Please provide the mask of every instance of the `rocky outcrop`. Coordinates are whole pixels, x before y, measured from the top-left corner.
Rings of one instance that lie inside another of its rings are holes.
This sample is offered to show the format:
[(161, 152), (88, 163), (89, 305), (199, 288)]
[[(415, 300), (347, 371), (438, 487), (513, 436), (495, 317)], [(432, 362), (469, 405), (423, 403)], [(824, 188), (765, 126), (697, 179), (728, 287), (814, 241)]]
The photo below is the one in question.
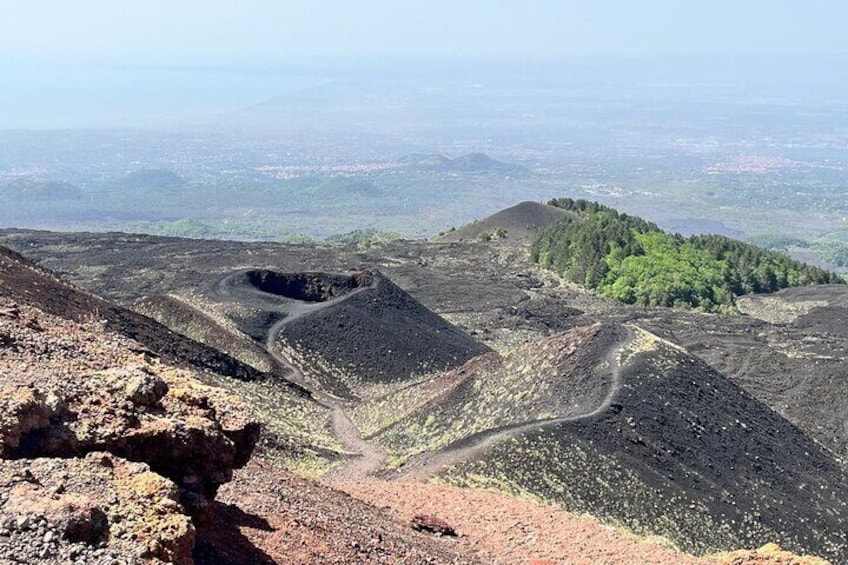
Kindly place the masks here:
[(45, 395), (34, 388), (19, 386), (10, 383), (3, 385), (0, 389), (0, 454), (5, 456), (14, 453), (19, 449), (22, 437), (35, 430), (43, 429), (49, 426), (52, 412), (46, 401)]
[(813, 556), (800, 556), (790, 552), (782, 550), (777, 544), (769, 543), (755, 550), (743, 550), (712, 556), (709, 561), (718, 565), (830, 565), (829, 561)]
[(2, 488), (0, 535), (0, 556), (13, 556), (24, 563), (136, 563), (140, 562), (190, 564), (195, 534), (194, 527), (179, 502), (178, 489), (174, 483), (151, 471), (147, 464), (130, 462), (104, 452), (93, 452), (82, 458), (61, 459), (47, 458), (0, 461), (0, 484)]
[[(0, 334), (8, 337), (0, 349), (0, 501), (4, 506), (0, 543), (34, 547), (39, 561), (71, 562), (101, 549), (94, 562), (113, 551), (119, 564), (129, 554), (135, 559), (191, 564), (194, 531), (188, 513), (199, 517), (208, 512), (218, 487), (231, 479), (233, 470), (246, 464), (259, 437), (260, 426), (245, 404), (222, 390), (202, 384), (195, 372), (163, 364), (145, 354), (136, 342), (110, 332), (96, 319), (81, 323), (62, 319), (0, 297)], [(40, 542), (34, 545), (30, 538), (37, 534)]]

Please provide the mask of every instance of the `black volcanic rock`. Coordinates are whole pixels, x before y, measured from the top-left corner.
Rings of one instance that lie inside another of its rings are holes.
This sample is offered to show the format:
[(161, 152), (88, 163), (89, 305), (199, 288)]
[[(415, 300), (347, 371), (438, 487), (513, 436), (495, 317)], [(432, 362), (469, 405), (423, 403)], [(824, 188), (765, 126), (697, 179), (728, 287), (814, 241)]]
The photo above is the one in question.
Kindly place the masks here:
[(841, 564), (848, 559), (848, 476), (842, 464), (809, 436), (698, 359), (658, 339), (641, 336), (621, 372), (621, 386), (607, 409), (584, 419), (539, 426), (505, 441), (498, 441), (447, 475), (452, 482), (469, 483), (484, 477), (507, 482), (520, 491), (562, 504), (568, 510), (586, 513), (642, 533), (655, 533), (670, 539), (683, 550), (698, 554), (775, 542), (795, 552), (819, 555)]
[(324, 388), (340, 396), (361, 395), (372, 385), (403, 382), (413, 376), (445, 370), (490, 350), (422, 305), (380, 273), (367, 270), (341, 274), (315, 272), (283, 273), (267, 270), (247, 270), (225, 276), (213, 290), (214, 299), (247, 305), (246, 313), (234, 320), (243, 333), (280, 348)]
[(329, 306), (304, 316), (284, 325), (280, 334), (282, 339), (291, 344), (297, 344), (349, 373), (356, 379), (368, 383), (394, 382), (403, 381), (413, 375), (439, 371), (461, 364), (470, 358), (490, 350), (423, 306), (385, 277), (376, 273), (372, 285)]

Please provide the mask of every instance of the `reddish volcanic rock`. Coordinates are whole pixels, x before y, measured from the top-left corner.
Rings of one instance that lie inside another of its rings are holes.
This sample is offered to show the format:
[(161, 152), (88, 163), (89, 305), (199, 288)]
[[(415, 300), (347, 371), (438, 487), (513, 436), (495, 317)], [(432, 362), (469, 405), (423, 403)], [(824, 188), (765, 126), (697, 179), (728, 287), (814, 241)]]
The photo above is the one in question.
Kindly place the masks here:
[[(192, 372), (148, 361), (132, 352), (139, 344), (105, 330), (97, 322), (81, 325), (63, 320), (24, 306), (15, 306), (22, 314), (20, 318), (0, 317), (0, 330), (14, 339), (14, 346), (3, 349), (0, 359), (0, 454), (4, 457), (72, 457), (96, 450), (110, 452), (130, 460), (146, 462), (155, 471), (173, 480), (184, 489), (211, 498), (219, 486), (230, 479), (233, 469), (245, 464), (259, 436), (260, 426), (244, 403), (221, 390), (202, 385)], [(37, 318), (43, 329), (37, 332), (19, 322), (26, 316)]]
[(152, 472), (146, 464), (128, 462), (107, 453), (92, 453), (83, 458), (67, 459), (0, 460), (0, 508), (4, 535), (0, 535), (0, 556), (16, 556), (22, 563), (71, 563), (76, 557), (113, 555), (116, 562), (134, 562), (192, 564), (191, 552), (194, 542), (194, 527), (178, 501), (178, 490), (174, 483)]
[(360, 499), (385, 508), (388, 514), (401, 518), (415, 514), (437, 514), (463, 534), (454, 541), (459, 552), (477, 552), (484, 561), (493, 565), (525, 565), (532, 562), (577, 565), (686, 565), (705, 564), (702, 560), (660, 545), (626, 537), (590, 518), (574, 515), (553, 506), (539, 504), (490, 491), (475, 490), (439, 484), (426, 484), (410, 482), (339, 484), (341, 489)]
[(298, 478), (267, 461), (254, 457), (246, 467), (236, 472), (234, 480), (221, 488), (213, 513), (214, 521), (198, 527), (198, 539), (194, 557), (197, 565), (278, 563), (288, 565), (310, 565), (322, 563), (373, 565), (379, 564), (450, 565), (491, 563), (489, 559), (480, 558), (474, 550), (459, 550), (454, 539), (429, 536), (410, 531), (407, 520), (395, 521), (381, 508), (368, 505), (331, 488)]
[(2, 383), (0, 387), (0, 456), (7, 457), (13, 453), (20, 447), (21, 437), (33, 431), (48, 427), (50, 423), (51, 410), (46, 401), (46, 395), (33, 387), (17, 385), (13, 383)]
[(201, 384), (195, 372), (170, 366), (136, 353), (141, 349), (137, 343), (108, 331), (96, 319), (83, 323), (71, 322), (0, 297), (0, 464), (0, 563), (8, 556), (29, 563), (161, 563), (192, 564), (195, 530), (186, 508), (196, 513), (211, 512), (210, 502), (219, 487), (231, 479), (233, 469), (247, 463), (261, 428), (245, 404), (225, 391)]
[(421, 514), (416, 514), (411, 521), (410, 525), (413, 530), (430, 533), (443, 536), (457, 537), (457, 532), (446, 521), (433, 515)]

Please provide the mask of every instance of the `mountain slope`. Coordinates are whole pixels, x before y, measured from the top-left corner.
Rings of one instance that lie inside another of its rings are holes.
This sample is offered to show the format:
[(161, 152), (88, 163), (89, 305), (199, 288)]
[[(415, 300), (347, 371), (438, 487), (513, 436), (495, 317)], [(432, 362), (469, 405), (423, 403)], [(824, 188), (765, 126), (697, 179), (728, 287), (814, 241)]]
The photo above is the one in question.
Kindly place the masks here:
[[(673, 540), (680, 548), (697, 554), (776, 542), (795, 551), (822, 555), (840, 564), (848, 559), (846, 528), (848, 521), (848, 477), (842, 464), (828, 450), (703, 363), (675, 346), (637, 329), (637, 339), (617, 353), (621, 363), (620, 386), (606, 407), (580, 418), (548, 423), (543, 420), (481, 444), (479, 450), (466, 450), (463, 460), (445, 460), (456, 465), (442, 470), (442, 477), (455, 484), (486, 486), (554, 501), (575, 512), (585, 512), (637, 532), (658, 534)], [(454, 446), (455, 450), (467, 446), (469, 439)]]
[(104, 319), (110, 329), (133, 339), (149, 348), (154, 353), (172, 362), (188, 361), (212, 371), (243, 379), (255, 379), (261, 377), (262, 373), (218, 351), (177, 334), (151, 319), (126, 309), (112, 305), (100, 298), (75, 287), (36, 265), (16, 252), (0, 246), (0, 283), (5, 296), (18, 302), (35, 306), (51, 314), (78, 321), (89, 319)]
[[(196, 372), (186, 358), (180, 368), (163, 363), (138, 343), (108, 329), (109, 322), (96, 317), (107, 303), (65, 284), (50, 273), (6, 253), (0, 263), (0, 505), (0, 562), (54, 565), (69, 563), (173, 564), (344, 563), (404, 562), (454, 565), (482, 563), (470, 552), (460, 556), (448, 542), (425, 538), (371, 506), (334, 491), (297, 478), (268, 461), (249, 461), (261, 428), (251, 408), (235, 395), (204, 384), (200, 381), (227, 376)], [(249, 469), (235, 475), (236, 482), (221, 486), (233, 478), (233, 468), (249, 464)], [(65, 317), (49, 314), (40, 306), (54, 310), (64, 309)]]
[[(731, 369), (737, 362), (720, 341), (724, 331), (740, 345), (766, 349), (755, 368), (737, 367), (762, 388), (773, 382), (803, 390), (807, 374), (777, 371), (770, 357), (788, 355), (814, 354), (818, 357), (793, 357), (794, 367), (807, 367), (814, 376), (824, 363), (824, 350), (844, 359), (841, 337), (839, 321), (815, 306), (795, 324), (773, 326), (756, 320), (655, 308), (634, 308), (583, 294), (529, 264), (514, 250), (495, 245), (394, 242), (368, 252), (300, 246), (194, 241), (129, 236), (26, 233), (16, 236), (17, 245), (113, 295), (132, 299), (155, 290), (192, 298), (229, 274), (256, 271), (253, 283), (243, 277), (234, 287), (229, 314), (241, 333), (260, 344), (272, 327), (294, 313), (286, 304), (296, 303), (305, 316), (363, 295), (370, 286), (356, 283), (354, 275), (326, 275), (352, 265), (379, 264), (419, 299), (503, 350), (470, 358), (467, 363), (431, 380), (384, 382), (380, 417), (350, 409), (355, 400), (336, 405), (332, 415), (346, 412), (368, 433), (399, 431), (414, 439), (416, 423), (448, 448), (413, 458), (405, 468), (439, 472), (453, 482), (498, 488), (524, 497), (549, 499), (643, 534), (657, 532), (694, 551), (750, 547), (769, 540), (844, 562), (844, 470), (831, 454), (700, 361), (639, 329), (647, 325), (675, 342), (677, 331), (689, 324), (686, 341), (698, 334), (705, 359), (722, 358)], [(350, 539), (343, 531), (324, 527), (327, 511), (314, 516), (308, 509), (283, 522), (268, 519), (265, 510), (288, 500), (310, 507), (297, 493), (306, 486), (253, 499), (248, 517), (232, 507), (220, 508), (245, 536), (267, 540), (266, 548), (280, 547), (290, 533), (308, 544), (317, 529), (321, 551)], [(271, 474), (256, 473), (256, 483), (237, 492), (233, 501), (278, 484)], [(267, 291), (281, 275), (300, 286), (295, 300)], [(232, 549), (241, 538), (232, 531), (212, 552)], [(204, 303), (184, 318), (203, 324)], [(585, 326), (567, 338), (549, 334), (573, 326)], [(824, 408), (840, 414), (840, 398), (835, 396)], [(336, 317), (328, 315), (323, 326), (333, 335)], [(801, 339), (804, 331), (816, 331), (816, 344)], [(587, 330), (600, 320), (608, 321), (597, 334)], [(509, 535), (532, 549), (517, 529)], [(773, 406), (796, 397), (777, 395)], [(805, 424), (810, 430), (817, 424), (811, 415)], [(428, 424), (427, 417), (436, 412), (439, 420)], [(266, 350), (281, 353), (277, 342)], [(402, 445), (401, 456), (414, 455)], [(827, 287), (837, 297), (842, 289)]]
[(248, 270), (225, 276), (214, 286), (211, 297), (222, 302), (234, 302), (250, 308), (243, 314), (234, 314), (234, 320), (243, 332), (271, 348), (278, 348), (321, 388), (338, 396), (347, 397), (368, 394), (371, 388), (401, 383), (413, 377), (446, 369), (489, 350), (423, 306), (378, 272), (358, 271), (345, 275), (322, 273), (282, 273), (266, 270)]
[(531, 242), (541, 231), (549, 226), (565, 219), (575, 219), (575, 215), (563, 209), (541, 203), (526, 201), (444, 234), (439, 239), (445, 241), (472, 241), (486, 238), (503, 239), (525, 243)]
[[(473, 438), (485, 436), (495, 430), (512, 430), (527, 422), (555, 420), (588, 413), (603, 405), (614, 382), (609, 372), (602, 371), (596, 366), (606, 362), (605, 356), (612, 342), (626, 339), (626, 333), (611, 327), (590, 326), (557, 335), (501, 355), (493, 353), (474, 358), (461, 367), (443, 376), (418, 386), (406, 388), (381, 400), (375, 407), (365, 406), (360, 411), (364, 413), (384, 411), (396, 419), (392, 424), (372, 432), (378, 442), (400, 461), (421, 452), (434, 451), (449, 445), (470, 444)], [(440, 383), (443, 387), (428, 398), (427, 391)], [(366, 419), (361, 426), (367, 433), (371, 429)], [(407, 407), (417, 402), (418, 406), (411, 410)]]

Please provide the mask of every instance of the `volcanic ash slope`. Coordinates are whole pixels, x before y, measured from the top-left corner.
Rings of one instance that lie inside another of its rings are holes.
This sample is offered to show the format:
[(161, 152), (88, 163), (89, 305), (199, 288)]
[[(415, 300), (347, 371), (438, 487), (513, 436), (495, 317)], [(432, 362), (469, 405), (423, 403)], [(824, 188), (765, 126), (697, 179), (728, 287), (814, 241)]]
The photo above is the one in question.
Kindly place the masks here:
[(285, 358), (299, 366), (314, 387), (342, 397), (367, 397), (377, 391), (456, 366), (489, 349), (426, 308), (380, 273), (366, 270), (343, 274), (314, 272), (284, 273), (267, 270), (250, 270), (227, 275), (216, 287), (216, 299), (249, 306), (249, 315), (236, 316), (235, 321), (243, 333), (267, 342), (269, 349), (281, 351)]
[[(831, 452), (697, 358), (635, 326), (602, 326), (592, 339), (605, 344), (584, 358), (591, 345), (573, 348), (574, 338), (549, 338), (536, 348), (522, 350), (523, 359), (507, 356), (506, 366), (528, 365), (556, 370), (539, 373), (535, 378), (561, 381), (556, 402), (547, 399), (544, 417), (531, 408), (541, 402), (534, 392), (541, 386), (526, 380), (526, 394), (516, 402), (514, 395), (504, 396), (503, 421), (486, 432), (455, 433), (469, 413), (487, 414), (485, 395), (473, 399), (462, 392), (464, 387), (496, 389), (494, 383), (502, 383), (503, 361), (481, 363), (473, 376), (381, 433), (377, 439), (397, 454), (409, 454), (410, 438), (420, 432), (430, 444), (440, 448), (446, 435), (451, 442), (443, 450), (410, 459), (408, 473), (414, 476), (417, 468), (438, 472), (450, 483), (496, 488), (524, 496), (554, 501), (573, 511), (587, 513), (641, 534), (660, 534), (686, 551), (701, 554), (775, 542), (792, 551), (824, 556), (836, 563), (847, 562), (848, 480), (844, 469)], [(587, 384), (585, 371), (594, 365), (594, 379), (602, 379), (611, 394), (601, 401)], [(584, 414), (566, 410), (570, 398), (586, 400)], [(563, 349), (561, 360), (552, 365), (552, 345), (558, 340)], [(518, 424), (515, 403), (522, 408), (526, 421)], [(432, 466), (440, 460), (449, 466)]]

